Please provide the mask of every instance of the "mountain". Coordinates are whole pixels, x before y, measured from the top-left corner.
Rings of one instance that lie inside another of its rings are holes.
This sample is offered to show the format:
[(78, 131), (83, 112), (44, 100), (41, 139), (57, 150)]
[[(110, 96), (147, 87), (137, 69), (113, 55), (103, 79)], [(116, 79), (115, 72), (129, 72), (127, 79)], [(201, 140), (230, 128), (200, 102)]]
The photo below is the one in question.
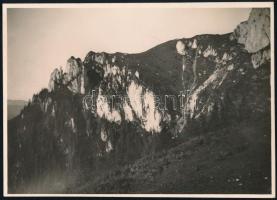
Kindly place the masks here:
[(27, 102), (23, 100), (8, 100), (8, 119), (11, 119), (15, 117), (20, 114), (20, 112), (23, 108), (26, 104), (27, 106)]
[(271, 110), (270, 105), (270, 45), (269, 34), (269, 9), (253, 9), (247, 22), (243, 22), (231, 33), (220, 35), (198, 35), (194, 37), (168, 41), (139, 54), (107, 53), (90, 51), (84, 59), (70, 57), (65, 68), (55, 69), (51, 74), (48, 88), (42, 89), (22, 111), (18, 116), (8, 122), (8, 166), (9, 192), (14, 193), (228, 193), (270, 193), (270, 133)]

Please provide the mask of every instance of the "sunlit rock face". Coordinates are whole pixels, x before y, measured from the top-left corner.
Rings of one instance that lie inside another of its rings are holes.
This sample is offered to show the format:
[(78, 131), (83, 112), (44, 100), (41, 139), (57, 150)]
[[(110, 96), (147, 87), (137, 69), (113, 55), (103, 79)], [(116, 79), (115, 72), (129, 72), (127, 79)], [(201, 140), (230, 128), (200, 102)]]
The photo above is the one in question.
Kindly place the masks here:
[(242, 23), (238, 26), (234, 32), (234, 35), (238, 42), (245, 45), (245, 49), (250, 53), (254, 53), (264, 48), (270, 44), (270, 9), (260, 8), (253, 8), (251, 12), (249, 17), (247, 21)]
[[(96, 88), (98, 92), (97, 101), (97, 110), (96, 112), (99, 117), (118, 124), (121, 124), (123, 120), (130, 122), (134, 122), (139, 124), (145, 130), (150, 133), (159, 133), (161, 130), (161, 115), (160, 111), (156, 109), (155, 104), (155, 97), (154, 93), (145, 86), (141, 85), (139, 77), (139, 71), (137, 70), (133, 72), (127, 70), (126, 66), (120, 66), (120, 63), (115, 62), (117, 59), (121, 59), (114, 56), (110, 56), (106, 55), (106, 57), (99, 55), (97, 59), (93, 61), (99, 65), (103, 71), (103, 78), (100, 83), (99, 88)], [(110, 103), (113, 97), (114, 104)]]
[(207, 49), (204, 50), (203, 55), (205, 57), (213, 56), (217, 56), (217, 54), (215, 50), (212, 46), (209, 45)]
[(260, 67), (260, 66), (270, 61), (271, 54), (270, 49), (265, 49), (261, 50), (253, 54), (252, 54), (251, 58), (253, 66), (256, 69)]
[(65, 72), (66, 74), (65, 78), (67, 81), (66, 83), (71, 91), (75, 93), (83, 93), (84, 89), (83, 77), (83, 66), (82, 62), (80, 58), (76, 58), (72, 56), (68, 59)]
[(233, 36), (240, 44), (244, 44), (246, 49), (249, 53), (253, 53), (251, 57), (252, 61), (253, 68), (256, 69), (260, 67), (263, 63), (269, 62), (270, 58), (270, 9), (260, 8), (253, 8), (248, 19), (248, 20), (240, 24), (234, 31)]
[(185, 45), (182, 41), (178, 41), (176, 45), (177, 53), (179, 53), (181, 55), (185, 55), (186, 54), (185, 49)]
[(58, 83), (59, 84), (62, 77), (62, 73), (61, 70), (60, 70), (56, 68), (55, 68), (52, 73), (51, 73), (49, 82), (48, 87), (50, 91), (54, 90), (58, 87)]
[(58, 88), (62, 87), (66, 87), (71, 91), (74, 93), (79, 93), (84, 94), (84, 89), (85, 85), (84, 80), (85, 79), (84, 74), (84, 68), (82, 62), (80, 58), (76, 58), (72, 56), (67, 60), (67, 64), (64, 71), (62, 68), (58, 69), (57, 68), (51, 73), (48, 87), (50, 91), (56, 90)]
[(121, 116), (118, 110), (117, 110), (113, 108), (109, 105), (107, 97), (105, 97), (102, 95), (101, 88), (100, 90), (97, 99), (97, 113), (100, 118), (104, 118), (111, 122), (114, 122), (120, 124), (121, 122)]
[[(202, 114), (206, 114), (205, 112), (203, 113), (203, 112), (206, 108), (204, 107), (206, 106), (204, 103), (204, 106), (199, 105), (199, 101), (201, 100), (201, 93), (205, 92), (205, 90), (209, 87), (213, 89), (215, 89), (219, 88), (226, 77), (228, 73), (227, 67), (225, 66), (224, 68), (218, 69), (212, 74), (210, 76), (205, 82), (192, 92), (193, 93), (189, 96), (188, 101), (186, 105), (187, 106), (185, 112), (186, 112), (190, 113), (190, 117), (192, 118), (200, 115), (202, 111), (202, 113)], [(206, 112), (210, 112), (212, 110), (210, 109)]]
[(194, 39), (191, 47), (192, 49), (196, 49), (197, 47), (197, 41), (198, 40)]
[(153, 92), (147, 89), (146, 89), (132, 81), (129, 86), (128, 89), (127, 93), (130, 101), (130, 105), (136, 116), (140, 121), (140, 123), (144, 129), (148, 132), (159, 132), (161, 131), (161, 127), (160, 123), (161, 123), (162, 116), (160, 112), (156, 107), (155, 100), (155, 96)]

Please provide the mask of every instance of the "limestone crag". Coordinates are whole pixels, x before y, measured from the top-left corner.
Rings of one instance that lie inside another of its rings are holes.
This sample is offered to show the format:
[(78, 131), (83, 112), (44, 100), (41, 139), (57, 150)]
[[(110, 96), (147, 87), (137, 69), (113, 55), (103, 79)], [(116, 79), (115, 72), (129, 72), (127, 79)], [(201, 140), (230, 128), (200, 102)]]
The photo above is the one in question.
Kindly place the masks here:
[(255, 53), (260, 50), (266, 47), (270, 44), (270, 11), (269, 9), (261, 8), (253, 8), (247, 21), (243, 22), (235, 29), (234, 34), (234, 38), (236, 38), (238, 42), (238, 43), (243, 44), (245, 45), (245, 49), (250, 53)]

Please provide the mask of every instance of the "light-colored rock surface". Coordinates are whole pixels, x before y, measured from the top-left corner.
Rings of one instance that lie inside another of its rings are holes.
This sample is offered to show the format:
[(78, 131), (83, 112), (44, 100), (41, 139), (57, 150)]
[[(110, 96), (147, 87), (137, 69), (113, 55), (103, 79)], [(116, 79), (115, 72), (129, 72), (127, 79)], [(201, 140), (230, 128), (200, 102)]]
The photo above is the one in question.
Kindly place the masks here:
[(197, 44), (197, 40), (195, 38), (194, 40), (191, 48), (194, 49), (196, 49), (198, 45)]
[(270, 10), (267, 8), (253, 8), (247, 21), (243, 22), (237, 26), (237, 27), (234, 32), (234, 37), (237, 39), (238, 43), (243, 44), (245, 45), (245, 49), (250, 53), (254, 53), (264, 48), (270, 44)]
[(50, 91), (52, 91), (56, 89), (57, 85), (59, 82), (62, 76), (62, 74), (61, 70), (60, 70), (57, 68), (55, 68), (52, 73), (51, 73), (49, 82), (48, 87)]
[(54, 69), (50, 76), (50, 78), (48, 86), (49, 90), (52, 91), (56, 89), (58, 85), (62, 85), (66, 86), (74, 93), (79, 93), (84, 94), (85, 90), (84, 88), (85, 86), (85, 80), (84, 67), (80, 58), (71, 57), (67, 60), (67, 64), (64, 72), (63, 72), (62, 68), (58, 69)]
[(251, 56), (251, 60), (254, 68), (256, 69), (262, 65), (263, 64), (270, 60), (270, 51), (268, 48), (267, 50), (263, 50), (259, 51)]
[(82, 79), (81, 81), (82, 73), (82, 69), (83, 69), (81, 60), (77, 58), (72, 57), (70, 58), (69, 58), (67, 62), (66, 69), (67, 76), (66, 78), (68, 82), (68, 87), (72, 92), (77, 93), (81, 93), (81, 89), (82, 91), (84, 90), (80, 88), (82, 87)]
[(217, 53), (214, 48), (209, 45), (207, 49), (205, 51), (204, 49), (203, 55), (205, 58), (209, 56), (217, 56)]
[(186, 54), (185, 49), (185, 45), (180, 39), (176, 44), (176, 49), (178, 54), (183, 55), (185, 55)]

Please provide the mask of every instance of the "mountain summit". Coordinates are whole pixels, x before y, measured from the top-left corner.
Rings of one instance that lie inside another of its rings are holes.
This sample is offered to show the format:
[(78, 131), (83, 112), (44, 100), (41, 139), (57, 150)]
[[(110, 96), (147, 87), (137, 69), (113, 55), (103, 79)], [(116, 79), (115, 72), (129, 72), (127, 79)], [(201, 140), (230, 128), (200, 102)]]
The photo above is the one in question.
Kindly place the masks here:
[[(90, 51), (83, 59), (70, 57), (65, 68), (57, 68), (51, 73), (48, 89), (42, 89), (22, 111), (17, 117), (9, 121), (8, 155), (9, 173), (9, 192), (16, 193), (34, 192), (45, 193), (158, 193), (203, 193), (207, 191), (215, 193), (228, 193), (232, 191), (236, 193), (270, 193), (270, 100), (270, 16), (269, 9), (256, 9), (251, 11), (248, 21), (242, 23), (231, 33), (220, 35), (199, 35), (189, 38), (168, 41), (139, 54), (107, 53)], [(258, 188), (256, 183), (263, 183)]]

